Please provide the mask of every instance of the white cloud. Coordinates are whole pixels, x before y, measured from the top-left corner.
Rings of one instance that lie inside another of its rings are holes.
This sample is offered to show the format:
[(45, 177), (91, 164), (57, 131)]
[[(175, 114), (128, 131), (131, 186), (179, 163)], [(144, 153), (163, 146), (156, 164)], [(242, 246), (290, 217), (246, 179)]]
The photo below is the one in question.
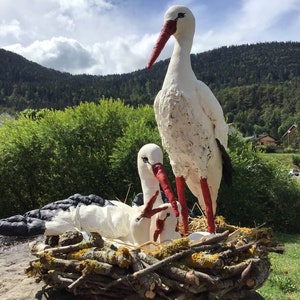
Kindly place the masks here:
[(27, 57), (29, 59), (47, 67), (63, 71), (74, 73), (82, 73), (82, 71), (90, 67), (97, 62), (92, 58), (89, 51), (83, 47), (80, 43), (75, 40), (62, 37), (55, 37), (49, 40), (40, 41), (36, 41), (31, 44), (27, 47), (23, 47), (19, 44), (12, 45), (6, 48), (11, 51), (16, 52), (23, 56)]
[[(27, 47), (23, 47), (20, 43), (11, 45), (5, 48), (21, 55), (44, 66), (75, 74), (89, 73), (87, 74), (106, 74), (125, 73), (145, 67), (157, 35), (146, 35), (142, 38), (134, 35), (124, 37), (116, 37), (103, 43), (96, 43), (91, 46), (85, 46), (81, 44), (76, 40), (63, 37), (54, 37), (49, 40), (35, 41)], [(169, 53), (161, 56), (165, 58), (170, 57), (171, 47), (167, 47)]]
[[(260, 42), (275, 41), (299, 40), (298, 35), (300, 28), (299, 20), (300, 4), (300, 0), (288, 0), (284, 1), (278, 0), (244, 0), (239, 3), (242, 5), (234, 7), (223, 21), (223, 26), (218, 25), (215, 28), (212, 23), (210, 30), (198, 33), (195, 38), (195, 42), (193, 48), (193, 53), (201, 52), (226, 45), (235, 45)], [(286, 24), (287, 20), (293, 22), (292, 24)], [(290, 40), (287, 36), (291, 36)]]
[(282, 26), (278, 23), (281, 22), (284, 17), (288, 17), (288, 14), (296, 9), (299, 11), (300, 7), (300, 0), (287, 0), (283, 1), (279, 0), (271, 0), (273, 1), (265, 0), (250, 0), (244, 1), (244, 5), (239, 13), (239, 16), (234, 24), (237, 27), (238, 31), (243, 32), (243, 35), (247, 35), (254, 38), (268, 31), (273, 27)]
[[(166, 7), (173, 4), (175, 0), (170, 0), (166, 2), (158, 0), (143, 3), (139, 0), (43, 0), (18, 0), (18, 6), (12, 0), (0, 0), (0, 46), (20, 54), (29, 59), (48, 67), (73, 73), (106, 74), (131, 72), (145, 67), (162, 25)], [(235, 45), (268, 41), (299, 40), (300, 24), (300, 0), (233, 0), (229, 1), (219, 0), (202, 1), (194, 0), (181, 0), (182, 4), (190, 7), (196, 16), (197, 24), (196, 34), (192, 51), (197, 53), (226, 45)], [(173, 42), (171, 38), (158, 59), (166, 59), (171, 55)]]
[(74, 18), (81, 18), (91, 14), (100, 12), (103, 10), (110, 9), (114, 6), (108, 1), (102, 0), (71, 0), (73, 1), (67, 0), (51, 0), (52, 2), (57, 3), (60, 11), (67, 14), (73, 15)]
[[(104, 43), (98, 43), (94, 44), (91, 50), (92, 56), (98, 61), (97, 65), (89, 69), (89, 74), (105, 74), (126, 73), (145, 68), (155, 42), (157, 35), (151, 35), (146, 34), (142, 38), (135, 35), (123, 37), (116, 37), (111, 40)], [(164, 54), (162, 54), (161, 59), (164, 59), (169, 57), (171, 53), (171, 47), (167, 46)]]
[(7, 37), (12, 36), (17, 39), (19, 39), (22, 32), (20, 27), (20, 23), (16, 20), (14, 19), (6, 23), (6, 21), (5, 20), (0, 23), (0, 37)]

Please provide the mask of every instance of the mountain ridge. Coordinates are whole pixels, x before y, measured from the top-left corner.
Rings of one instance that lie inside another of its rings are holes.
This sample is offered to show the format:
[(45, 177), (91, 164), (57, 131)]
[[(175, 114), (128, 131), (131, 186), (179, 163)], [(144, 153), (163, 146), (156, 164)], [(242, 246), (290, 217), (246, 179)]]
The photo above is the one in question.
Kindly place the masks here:
[[(228, 121), (237, 123), (244, 134), (267, 132), (278, 137), (288, 124), (284, 124), (297, 121), (300, 108), (297, 102), (299, 98), (300, 58), (300, 42), (271, 42), (236, 46), (226, 46), (201, 53), (191, 55), (192, 66), (197, 77), (208, 85), (216, 95), (222, 106)], [(127, 104), (135, 106), (153, 103), (155, 96), (161, 87), (168, 65), (169, 59), (156, 63), (150, 70), (142, 69), (130, 73), (105, 75), (73, 75), (44, 67), (32, 62), (17, 54), (0, 49), (0, 63), (1, 67), (0, 78), (0, 112), (17, 112), (28, 108), (35, 109), (45, 108), (62, 109), (69, 106), (78, 105), (81, 101), (96, 102), (103, 97), (116, 99), (121, 98)], [(277, 119), (266, 111), (275, 111), (281, 115)]]

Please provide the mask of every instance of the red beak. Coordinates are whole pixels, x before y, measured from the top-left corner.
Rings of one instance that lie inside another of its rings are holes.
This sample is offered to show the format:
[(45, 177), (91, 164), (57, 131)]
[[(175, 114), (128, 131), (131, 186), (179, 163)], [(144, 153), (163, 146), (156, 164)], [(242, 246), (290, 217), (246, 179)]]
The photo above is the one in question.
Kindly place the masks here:
[(162, 188), (172, 207), (175, 215), (177, 218), (179, 215), (179, 214), (176, 200), (169, 181), (166, 173), (162, 164), (161, 163), (157, 163), (151, 166), (154, 174), (158, 180)]
[(150, 218), (157, 213), (168, 208), (168, 206), (164, 206), (153, 209), (153, 206), (158, 195), (159, 191), (155, 191), (157, 192), (152, 196), (150, 200), (146, 202), (146, 205), (143, 211), (142, 211), (140, 216), (143, 217)]
[(167, 42), (169, 40), (170, 36), (176, 32), (176, 21), (172, 20), (167, 20), (169, 21), (166, 21), (161, 31), (158, 39), (154, 47), (150, 58), (147, 65), (147, 68), (150, 69), (153, 64), (156, 60), (159, 55)]
[(156, 221), (156, 227), (155, 231), (153, 235), (153, 239), (155, 243), (156, 242), (159, 236), (163, 230), (164, 228), (164, 220), (158, 219)]

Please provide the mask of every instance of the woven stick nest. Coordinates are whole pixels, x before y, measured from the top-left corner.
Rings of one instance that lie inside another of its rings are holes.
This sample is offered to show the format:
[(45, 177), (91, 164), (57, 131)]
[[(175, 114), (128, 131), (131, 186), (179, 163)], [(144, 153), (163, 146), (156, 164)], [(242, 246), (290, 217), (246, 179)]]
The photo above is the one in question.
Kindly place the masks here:
[[(98, 234), (92, 233), (90, 241), (83, 241), (80, 233), (67, 233), (56, 239), (47, 240), (47, 245), (39, 244), (32, 246), (32, 253), (38, 258), (32, 261), (26, 271), (27, 275), (35, 277), (37, 281), (43, 280), (46, 284), (61, 289), (65, 289), (76, 295), (89, 295), (89, 299), (119, 299), (125, 299), (135, 294), (141, 299), (239, 299), (250, 290), (255, 290), (262, 286), (268, 277), (270, 270), (270, 262), (268, 256), (270, 251), (282, 252), (284, 248), (273, 243), (270, 228), (244, 228), (228, 225), (222, 217), (217, 217), (216, 221), (218, 234), (203, 238), (193, 243), (186, 238), (179, 239), (165, 244), (153, 245), (150, 250), (148, 244), (137, 247), (130, 245), (117, 245), (104, 239)], [(190, 225), (190, 232), (206, 230), (206, 221), (204, 217), (191, 219)], [(57, 242), (58, 246), (53, 247)]]

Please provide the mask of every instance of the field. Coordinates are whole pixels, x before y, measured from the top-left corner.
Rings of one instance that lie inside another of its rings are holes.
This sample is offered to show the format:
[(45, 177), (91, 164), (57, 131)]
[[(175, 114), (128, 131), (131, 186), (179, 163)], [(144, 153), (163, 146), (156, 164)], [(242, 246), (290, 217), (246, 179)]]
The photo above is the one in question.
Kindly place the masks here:
[[(298, 153), (294, 154), (286, 153), (260, 153), (259, 155), (264, 159), (279, 166), (281, 170), (285, 171), (287, 175), (291, 169), (295, 169), (300, 170), (300, 167), (294, 164), (293, 163), (293, 157), (298, 157), (300, 161), (300, 154)], [(300, 176), (296, 177), (296, 175), (294, 178), (299, 185), (299, 189), (300, 187)]]
[(295, 235), (283, 234), (274, 234), (274, 240), (284, 243), (286, 252), (283, 254), (270, 253), (270, 257), (272, 265), (272, 271), (268, 279), (264, 285), (257, 291), (267, 300), (296, 300), (300, 299), (300, 234)]
[[(272, 271), (266, 283), (257, 291), (267, 300), (293, 300), (300, 299), (300, 234), (294, 235), (276, 233), (274, 236), (274, 240), (278, 241), (284, 244), (286, 250), (284, 254), (271, 253), (270, 257), (272, 265)], [(275, 154), (261, 154), (264, 159), (272, 161), (281, 166), (281, 168), (287, 171), (294, 168), (300, 168), (293, 164), (292, 157), (297, 154), (273, 153)]]
[(261, 153), (260, 155), (265, 159), (274, 162), (282, 167), (282, 169), (287, 169), (287, 170), (295, 168), (300, 168), (293, 164), (293, 160), (292, 157), (295, 156), (300, 156), (300, 154), (279, 153), (278, 153)]

